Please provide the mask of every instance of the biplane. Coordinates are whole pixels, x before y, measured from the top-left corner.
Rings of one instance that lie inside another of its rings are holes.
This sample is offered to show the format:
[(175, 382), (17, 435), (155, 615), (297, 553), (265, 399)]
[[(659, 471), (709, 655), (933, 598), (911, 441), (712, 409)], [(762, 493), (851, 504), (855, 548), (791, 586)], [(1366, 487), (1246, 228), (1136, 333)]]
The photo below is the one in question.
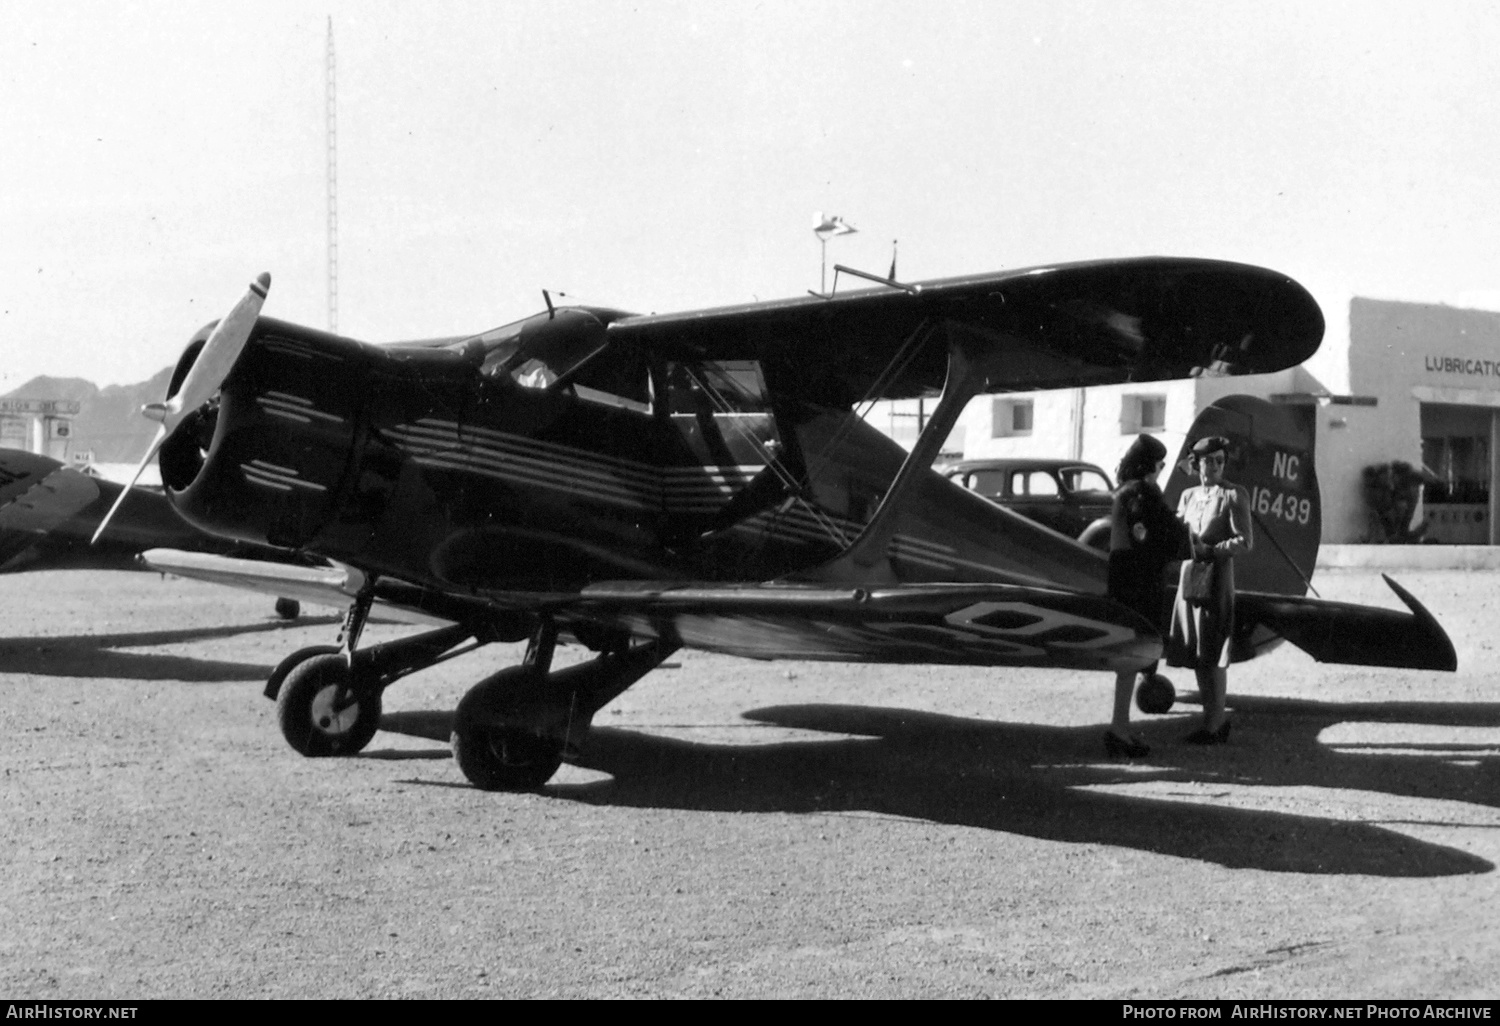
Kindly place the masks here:
[[(873, 288), (684, 313), (639, 315), (608, 308), (554, 305), (515, 323), (467, 336), (377, 346), (260, 315), (270, 277), (262, 275), (225, 318), (190, 339), (163, 402), (146, 410), (163, 424), (146, 461), (158, 456), (166, 497), (188, 523), (219, 537), (327, 560), (330, 598), (348, 604), (338, 643), (291, 653), (267, 681), (285, 740), (307, 757), (354, 754), (376, 733), (385, 687), (452, 654), (496, 641), (527, 641), (524, 659), (473, 685), (455, 711), (451, 746), (464, 775), (482, 789), (536, 789), (580, 746), (597, 711), (683, 646), (752, 658), (1111, 670), (1141, 667), (1162, 655), (1163, 640), (1146, 621), (1105, 597), (1106, 561), (1097, 550), (989, 503), (930, 469), (963, 406), (981, 394), (1281, 370), (1312, 356), (1325, 326), (1316, 301), (1287, 276), (1257, 267), (1200, 259), (1140, 258), (1052, 266), (919, 283), (877, 278)], [(1317, 495), (1304, 489), (1277, 510), (1301, 534), (1284, 542), (1290, 568), (1249, 575), (1240, 611), (1235, 655), (1250, 659), (1285, 639), (1324, 661), (1452, 670), (1455, 653), (1440, 625), (1404, 590), (1401, 612), (1307, 598), (1305, 538)], [(863, 401), (941, 396), (909, 453), (861, 420)], [(157, 552), (148, 557), (159, 569), (273, 589), (275, 567)], [(443, 623), (415, 636), (361, 648), (361, 629), (375, 602), (419, 612)], [(577, 640), (593, 657), (559, 670), (551, 666), (559, 636)], [(1246, 452), (1271, 453), (1278, 441), (1261, 436)], [(1282, 559), (1266, 544), (1258, 559)]]
[[(300, 575), (321, 583), (329, 575), (326, 567), (282, 550), (207, 534), (184, 522), (158, 488), (125, 490), (120, 484), (84, 472), (48, 457), (16, 449), (0, 449), (0, 573), (51, 570), (143, 570), (139, 555), (147, 549), (165, 548), (180, 552), (209, 553), (245, 561), (272, 559), (282, 564), (278, 574), (290, 582)], [(277, 593), (277, 615), (292, 620), (301, 611), (297, 599)], [(106, 532), (98, 530), (109, 511), (119, 507)]]

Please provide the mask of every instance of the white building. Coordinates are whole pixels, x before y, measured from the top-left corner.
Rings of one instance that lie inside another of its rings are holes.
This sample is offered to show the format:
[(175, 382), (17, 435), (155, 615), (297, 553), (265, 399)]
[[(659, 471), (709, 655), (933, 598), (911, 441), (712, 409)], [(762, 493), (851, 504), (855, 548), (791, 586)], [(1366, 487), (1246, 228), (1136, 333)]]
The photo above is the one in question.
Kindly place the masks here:
[[(1163, 382), (983, 396), (969, 404), (945, 447), (945, 457), (970, 459), (1009, 456), (1066, 457), (1098, 464), (1111, 472), (1136, 433), (1155, 433), (1175, 455), (1198, 413), (1222, 395), (1240, 394), (1315, 407), (1317, 470), (1323, 502), (1323, 542), (1354, 543), (1369, 540), (1371, 525), (1361, 486), (1364, 467), (1396, 461), (1427, 468), (1431, 476), (1418, 517), (1427, 517), (1427, 539), (1448, 543), (1499, 544), (1500, 492), (1492, 488), (1500, 446), (1500, 313), (1435, 305), (1354, 298), (1345, 324), (1331, 317), (1328, 336), (1318, 354), (1305, 365), (1274, 374), (1239, 377), (1204, 377)], [(871, 423), (908, 447), (935, 401), (885, 403), (870, 416)]]
[(72, 418), (80, 411), (80, 403), (74, 401), (8, 398), (0, 400), (0, 448), (20, 449), (62, 461), (67, 460), (72, 434)]

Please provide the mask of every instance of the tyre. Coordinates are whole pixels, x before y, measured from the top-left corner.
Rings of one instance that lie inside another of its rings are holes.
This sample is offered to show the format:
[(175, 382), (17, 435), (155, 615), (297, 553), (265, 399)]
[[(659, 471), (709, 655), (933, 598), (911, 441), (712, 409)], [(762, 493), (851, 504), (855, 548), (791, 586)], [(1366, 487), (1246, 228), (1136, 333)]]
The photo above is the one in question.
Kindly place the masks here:
[(300, 614), (300, 602), (294, 599), (279, 597), (275, 603), (274, 610), (276, 615), (283, 620), (295, 620)]
[(320, 654), (342, 654), (342, 649), (337, 646), (321, 645), (297, 650), (279, 663), (269, 676), (263, 692), (266, 697), (275, 701), (278, 697), (283, 683), (290, 672), (307, 659)]
[(477, 788), (493, 791), (529, 791), (541, 788), (561, 766), (564, 741), (505, 721), (507, 714), (515, 714), (526, 701), (535, 701), (541, 690), (542, 675), (528, 667), (514, 667), (476, 685), (464, 696), (456, 710), (451, 740), (454, 757), (465, 777)]
[(377, 731), (381, 713), (381, 699), (378, 691), (357, 689), (342, 653), (313, 655), (292, 668), (283, 681), (277, 701), (277, 717), (283, 735), (292, 748), (307, 757), (349, 756), (361, 751)]
[(1151, 674), (1140, 683), (1137, 689), (1135, 698), (1137, 707), (1143, 714), (1162, 714), (1171, 710), (1175, 701), (1175, 689), (1168, 677), (1158, 674)]

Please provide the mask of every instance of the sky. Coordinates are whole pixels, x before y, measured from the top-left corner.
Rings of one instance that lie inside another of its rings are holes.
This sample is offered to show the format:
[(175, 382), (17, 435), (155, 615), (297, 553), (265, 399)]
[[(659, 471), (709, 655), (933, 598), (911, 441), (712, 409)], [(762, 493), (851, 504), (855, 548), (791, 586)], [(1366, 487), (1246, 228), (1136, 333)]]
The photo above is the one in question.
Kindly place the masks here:
[(1062, 0), (714, 0), (470, 0), (9, 2), (0, 58), (0, 393), (41, 374), (131, 384), (174, 362), (194, 330), (225, 312), (261, 270), (274, 276), (264, 314), (320, 327), (328, 326), (326, 50), (331, 19), (337, 70), (338, 331), (372, 342), (474, 333), (543, 310), (543, 288), (570, 301), (657, 313), (797, 295), (820, 284), (821, 256), (813, 213), (838, 214), (860, 231), (830, 240), (826, 260), (884, 273), (899, 239), (898, 276), (908, 281), (1096, 258), (1155, 254), (1223, 258), (1275, 267), (1310, 288), (1337, 331), (1351, 294), (1500, 310), (1500, 6), (1489, 2)]

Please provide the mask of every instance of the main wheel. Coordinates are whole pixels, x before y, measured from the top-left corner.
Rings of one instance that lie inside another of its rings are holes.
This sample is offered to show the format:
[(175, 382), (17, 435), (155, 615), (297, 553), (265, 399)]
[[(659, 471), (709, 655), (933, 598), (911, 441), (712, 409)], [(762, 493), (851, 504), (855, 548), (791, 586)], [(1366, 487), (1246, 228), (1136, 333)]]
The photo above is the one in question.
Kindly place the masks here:
[(1135, 698), (1138, 709), (1145, 714), (1162, 714), (1171, 710), (1175, 701), (1175, 689), (1170, 680), (1161, 674), (1151, 674), (1138, 685)]
[(348, 756), (361, 751), (377, 731), (381, 713), (380, 692), (357, 688), (342, 653), (324, 654), (309, 657), (292, 668), (282, 683), (277, 702), (277, 717), (283, 735), (292, 748), (307, 757)]
[(542, 675), (529, 667), (514, 667), (474, 686), (460, 702), (455, 713), (451, 744), (456, 762), (468, 780), (479, 789), (497, 791), (530, 791), (542, 787), (561, 766), (564, 741), (506, 721), (506, 715), (518, 712), (522, 703), (540, 695)]

